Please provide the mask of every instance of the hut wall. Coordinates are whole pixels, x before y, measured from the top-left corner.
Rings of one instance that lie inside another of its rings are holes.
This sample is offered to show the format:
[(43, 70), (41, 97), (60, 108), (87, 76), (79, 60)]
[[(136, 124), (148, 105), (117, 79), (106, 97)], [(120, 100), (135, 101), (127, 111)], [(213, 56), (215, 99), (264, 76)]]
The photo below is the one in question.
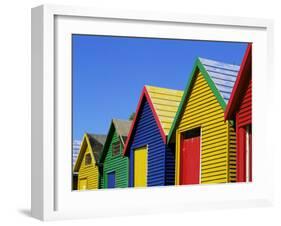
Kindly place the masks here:
[[(78, 184), (77, 188), (79, 189), (79, 181), (83, 179), (87, 179), (87, 189), (98, 189), (99, 174), (98, 169), (98, 168), (95, 163), (94, 157), (88, 145), (82, 160), (80, 168), (78, 174)], [(85, 165), (85, 158), (87, 154), (90, 154), (92, 159), (91, 164), (89, 165)]]
[(112, 156), (112, 144), (118, 141), (120, 141), (119, 137), (116, 132), (117, 131), (114, 131), (110, 145), (106, 154), (103, 166), (103, 173), (101, 183), (100, 187), (103, 188), (107, 188), (107, 174), (113, 171), (115, 171), (116, 181), (116, 187), (121, 188), (129, 187), (128, 186), (128, 157), (124, 156), (123, 158), (122, 154), (123, 150), (122, 142), (120, 145), (121, 147), (120, 154), (115, 156)]
[(238, 145), (237, 152), (237, 181), (239, 182), (243, 182), (247, 179), (245, 178), (246, 166), (245, 160), (246, 144), (246, 126), (252, 124), (252, 80), (250, 80), (247, 85), (243, 90), (242, 93), (241, 97), (242, 99), (238, 108), (238, 110), (236, 113), (236, 125), (237, 147)]
[[(147, 174), (148, 172), (147, 181), (147, 186), (162, 186), (171, 183), (174, 179), (174, 174), (170, 171), (172, 168), (173, 155), (169, 149), (168, 153), (170, 153), (166, 155), (166, 146), (162, 138), (160, 131), (148, 102), (144, 98), (138, 117), (138, 121), (136, 122), (129, 151), (130, 162), (130, 168), (129, 172), (130, 177), (129, 182), (130, 186), (133, 187), (134, 177), (134, 150), (143, 146), (148, 146), (148, 165)], [(166, 173), (165, 168), (167, 163), (169, 164), (168, 173)]]
[(228, 121), (224, 122), (224, 110), (221, 106), (200, 71), (194, 79), (192, 88), (185, 106), (184, 107), (182, 113), (176, 132), (176, 184), (179, 184), (180, 178), (180, 153), (181, 133), (197, 128), (201, 128), (201, 183), (223, 183), (235, 180), (235, 169), (230, 168), (230, 160), (235, 162), (235, 158), (229, 157), (235, 155), (236, 145), (234, 141), (235, 137), (234, 131), (232, 126)]

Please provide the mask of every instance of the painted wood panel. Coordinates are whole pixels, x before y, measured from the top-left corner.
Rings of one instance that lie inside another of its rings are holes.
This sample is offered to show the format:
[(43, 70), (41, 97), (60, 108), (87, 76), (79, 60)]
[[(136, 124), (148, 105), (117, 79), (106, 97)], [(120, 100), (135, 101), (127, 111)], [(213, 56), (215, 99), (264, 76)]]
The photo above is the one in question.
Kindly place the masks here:
[[(88, 145), (86, 148), (86, 150), (82, 160), (79, 171), (78, 172), (78, 185), (82, 179), (87, 181), (87, 189), (98, 189), (99, 183), (99, 175), (98, 166), (96, 166), (95, 162), (94, 157), (91, 150), (90, 149)], [(89, 154), (90, 154), (92, 159), (91, 162), (91, 164), (87, 165), (85, 163), (85, 159), (88, 153)], [(79, 184), (78, 187), (79, 189)]]
[(183, 185), (192, 184), (199, 184), (200, 182), (200, 142), (200, 136), (195, 136), (197, 137), (182, 138), (181, 147), (181, 177), (180, 184), (185, 184)]
[(148, 169), (147, 186), (154, 186), (173, 185), (174, 183), (175, 169), (174, 171), (175, 163), (174, 145), (167, 145), (166, 140), (178, 108), (183, 92), (178, 90), (173, 90), (159, 87), (149, 86), (145, 86), (142, 92), (138, 105), (135, 117), (125, 146), (124, 155), (128, 155), (130, 159), (129, 164), (130, 164), (129, 181), (130, 186), (134, 186), (134, 150), (140, 147), (148, 146)]
[(88, 188), (88, 187), (87, 183), (88, 185), (87, 178), (80, 178), (78, 184), (78, 189), (81, 190), (87, 190)]
[[(250, 80), (247, 85), (242, 92), (240, 97), (240, 99), (241, 97), (240, 104), (236, 113), (237, 141), (238, 145), (237, 158), (237, 181), (239, 182), (243, 182), (247, 181), (246, 175), (247, 171), (252, 172), (251, 154), (249, 159), (248, 160), (246, 154), (246, 150), (247, 146), (248, 148), (252, 153), (252, 144), (250, 140), (249, 136), (247, 137), (246, 129), (250, 130), (251, 132), (252, 128), (252, 80)], [(250, 173), (249, 180), (250, 181), (252, 181), (252, 176)]]
[[(138, 114), (138, 119), (134, 127), (134, 131), (131, 138), (131, 143), (129, 153), (130, 158), (129, 165), (130, 163), (130, 168), (129, 172), (130, 178), (129, 182), (131, 187), (134, 187), (134, 155), (135, 149), (145, 146), (148, 146), (148, 150), (147, 181), (147, 186), (161, 186), (165, 185), (166, 178), (165, 177), (165, 162), (166, 158), (165, 156), (166, 146), (163, 140), (156, 121), (153, 115), (153, 113), (148, 102), (144, 100)], [(170, 181), (174, 179), (174, 175), (168, 175), (173, 178), (167, 180)]]
[[(216, 97), (201, 72), (199, 71), (193, 81), (192, 88), (186, 104), (183, 108), (176, 132), (176, 184), (180, 184), (180, 151), (181, 133), (190, 130), (200, 127), (201, 129), (201, 183), (226, 183), (235, 180), (235, 167), (230, 167), (230, 161), (236, 161), (232, 158), (236, 150), (235, 141), (235, 136), (233, 126), (228, 121), (224, 122), (224, 110), (221, 105), (217, 100)], [(233, 141), (229, 141), (231, 136)], [(230, 144), (232, 149), (230, 150)]]
[(237, 112), (236, 118), (237, 122), (239, 125), (239, 127), (247, 125), (252, 123), (252, 81), (253, 80), (249, 81), (248, 85), (246, 88), (246, 89), (241, 96), (241, 103)]
[(106, 185), (107, 183), (107, 188), (115, 188), (116, 186), (116, 178), (115, 171), (113, 172), (107, 173), (107, 180)]
[(137, 187), (146, 187), (147, 185), (147, 157), (148, 153), (146, 145), (145, 147), (138, 148), (134, 150), (134, 186)]
[(107, 182), (106, 177), (107, 174), (113, 171), (115, 171), (116, 183), (116, 188), (123, 188), (128, 187), (128, 157), (122, 155), (123, 150), (123, 146), (121, 142), (120, 143), (120, 154), (115, 156), (113, 156), (112, 151), (112, 144), (117, 142), (121, 140), (117, 133), (115, 129), (114, 128), (113, 136), (112, 136), (108, 150), (103, 150), (107, 153), (106, 154), (103, 164), (103, 173), (101, 181), (103, 181), (100, 186), (102, 188), (107, 188), (108, 186)]
[(171, 126), (178, 108), (183, 93), (182, 91), (163, 88), (150, 86), (145, 86), (146, 89), (153, 105), (154, 110), (155, 108), (156, 115), (160, 122), (163, 129), (164, 129), (165, 135), (168, 135)]

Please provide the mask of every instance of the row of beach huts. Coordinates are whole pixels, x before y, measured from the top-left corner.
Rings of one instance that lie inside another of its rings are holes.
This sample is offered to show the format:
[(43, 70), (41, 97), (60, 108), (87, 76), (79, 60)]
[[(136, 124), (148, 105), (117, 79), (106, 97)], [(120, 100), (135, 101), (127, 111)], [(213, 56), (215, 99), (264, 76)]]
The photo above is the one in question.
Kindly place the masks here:
[(133, 120), (125, 120), (113, 119), (107, 135), (102, 135), (86, 133), (83, 138), (78, 156), (73, 168), (73, 190), (113, 188), (140, 187), (190, 184), (222, 183), (235, 182), (252, 182), (252, 49), (252, 45), (249, 43), (240, 66), (199, 58), (196, 61), (184, 91), (151, 86), (145, 86), (142, 91)]

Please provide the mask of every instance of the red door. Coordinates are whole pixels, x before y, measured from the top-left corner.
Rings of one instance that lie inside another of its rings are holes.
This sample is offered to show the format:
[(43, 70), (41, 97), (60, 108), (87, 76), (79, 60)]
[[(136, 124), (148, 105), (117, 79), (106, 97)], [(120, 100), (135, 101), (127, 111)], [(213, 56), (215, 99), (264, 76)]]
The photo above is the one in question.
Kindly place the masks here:
[(181, 177), (180, 183), (184, 185), (187, 184), (199, 184), (200, 180), (200, 136), (196, 136), (198, 137), (193, 137), (185, 139), (182, 140), (181, 151)]

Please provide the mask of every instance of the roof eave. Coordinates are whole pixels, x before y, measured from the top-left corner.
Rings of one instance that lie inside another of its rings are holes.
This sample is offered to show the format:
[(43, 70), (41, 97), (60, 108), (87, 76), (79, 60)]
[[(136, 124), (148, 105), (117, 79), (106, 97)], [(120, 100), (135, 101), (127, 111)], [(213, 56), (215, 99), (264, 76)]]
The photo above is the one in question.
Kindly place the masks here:
[(139, 114), (141, 104), (143, 100), (145, 94), (144, 89), (146, 88), (143, 88), (137, 107), (136, 114), (135, 112), (134, 118), (131, 125), (126, 141), (125, 145), (124, 146), (123, 152), (123, 156), (125, 156), (129, 145), (133, 130), (134, 127), (136, 123), (138, 112)]
[(157, 114), (151, 99), (147, 89), (146, 86), (144, 86), (138, 104), (135, 116), (131, 125), (130, 130), (128, 134), (123, 152), (123, 156), (125, 156), (129, 147), (129, 145), (134, 128), (136, 123), (137, 119), (141, 106), (141, 105), (143, 101), (145, 97), (147, 101), (148, 102), (159, 129), (160, 131), (161, 136), (165, 144), (167, 140), (167, 137), (164, 130), (162, 126), (159, 118)]
[(108, 143), (111, 138), (112, 128), (116, 128), (115, 127), (112, 119), (111, 121), (109, 131), (108, 131), (104, 145), (102, 149), (102, 151), (100, 157), (98, 161), (98, 165), (99, 164), (103, 161), (103, 158), (105, 154), (105, 150), (107, 149)]
[(243, 58), (239, 72), (235, 83), (229, 100), (227, 105), (226, 108), (224, 116), (225, 121), (228, 120), (233, 119), (234, 112), (236, 108), (236, 100), (240, 99), (239, 98), (240, 92), (239, 92), (241, 88), (243, 82), (246, 81), (243, 77), (244, 69), (245, 71), (248, 61), (250, 60), (252, 48), (252, 43), (249, 43), (246, 50), (245, 54)]
[(167, 139), (167, 143), (170, 143), (173, 136), (175, 132), (175, 129), (178, 123), (184, 105), (187, 99), (191, 89), (193, 81), (195, 77), (197, 70), (199, 70), (202, 74), (211, 89), (216, 97), (219, 103), (223, 110), (225, 110), (226, 106), (226, 104), (223, 98), (210, 77), (208, 73), (205, 69), (198, 57), (195, 62), (189, 78), (189, 80), (183, 94), (179, 107), (172, 125)]

